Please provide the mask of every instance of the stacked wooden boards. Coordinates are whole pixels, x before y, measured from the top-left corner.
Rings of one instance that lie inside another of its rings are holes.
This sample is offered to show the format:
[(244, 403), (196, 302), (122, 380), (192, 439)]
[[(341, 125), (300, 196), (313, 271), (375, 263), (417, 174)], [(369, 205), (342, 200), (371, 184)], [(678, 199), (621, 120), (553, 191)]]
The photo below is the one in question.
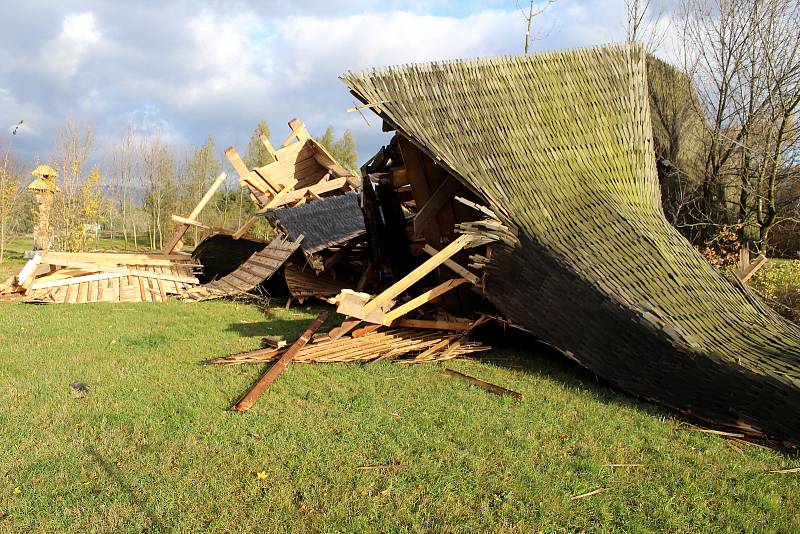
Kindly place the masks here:
[(178, 254), (71, 253), (47, 252), (30, 260), (11, 284), (10, 291), (21, 294), (24, 301), (43, 303), (62, 303), (71, 304), (93, 302), (163, 302), (171, 295), (177, 295), (200, 283), (194, 274), (195, 264), (190, 256)]
[[(449, 332), (442, 330), (435, 330), (408, 328), (384, 328), (380, 329), (356, 330), (351, 334), (338, 337), (328, 335), (317, 338), (299, 351), (293, 361), (301, 363), (340, 363), (367, 362), (379, 360), (398, 360), (398, 363), (427, 363), (438, 362), (452, 359), (476, 352), (490, 350), (488, 346), (468, 340), (465, 332)], [(215, 365), (235, 365), (270, 362), (279, 359), (287, 348), (268, 348), (216, 359), (207, 363)]]

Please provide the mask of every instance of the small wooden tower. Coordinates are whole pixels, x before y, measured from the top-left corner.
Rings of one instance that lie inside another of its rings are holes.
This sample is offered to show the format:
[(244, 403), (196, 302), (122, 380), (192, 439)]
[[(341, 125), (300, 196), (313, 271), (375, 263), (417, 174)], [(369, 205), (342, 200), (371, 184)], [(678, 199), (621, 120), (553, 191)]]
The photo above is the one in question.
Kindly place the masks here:
[(40, 165), (31, 173), (36, 179), (26, 188), (34, 192), (38, 205), (38, 210), (34, 226), (34, 251), (45, 251), (49, 249), (51, 237), (49, 218), (54, 199), (55, 193), (60, 192), (60, 190), (54, 181), (58, 174), (50, 165)]

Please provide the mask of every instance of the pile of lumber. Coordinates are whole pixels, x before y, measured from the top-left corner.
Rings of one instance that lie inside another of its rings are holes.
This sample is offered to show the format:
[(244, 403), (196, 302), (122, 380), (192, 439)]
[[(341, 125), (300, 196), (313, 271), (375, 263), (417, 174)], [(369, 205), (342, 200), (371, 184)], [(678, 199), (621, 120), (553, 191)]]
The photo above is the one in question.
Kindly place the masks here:
[(169, 295), (177, 295), (200, 284), (194, 272), (198, 266), (189, 255), (180, 254), (65, 253), (61, 252), (44, 252), (34, 256), (19, 273), (7, 282), (2, 293), (16, 295), (26, 302), (52, 303), (123, 302), (161, 302), (167, 300)]
[[(294, 357), (294, 362), (313, 363), (348, 363), (359, 362), (364, 363), (377, 360), (396, 360), (400, 363), (428, 363), (449, 360), (468, 354), (491, 349), (489, 346), (467, 340), (467, 332), (454, 332), (450, 331), (414, 328), (390, 328), (383, 327), (376, 329), (356, 330), (337, 338), (335, 330), (330, 334), (315, 339), (303, 347)], [(208, 364), (217, 365), (234, 365), (263, 363), (278, 360), (287, 349), (271, 347), (211, 360)]]

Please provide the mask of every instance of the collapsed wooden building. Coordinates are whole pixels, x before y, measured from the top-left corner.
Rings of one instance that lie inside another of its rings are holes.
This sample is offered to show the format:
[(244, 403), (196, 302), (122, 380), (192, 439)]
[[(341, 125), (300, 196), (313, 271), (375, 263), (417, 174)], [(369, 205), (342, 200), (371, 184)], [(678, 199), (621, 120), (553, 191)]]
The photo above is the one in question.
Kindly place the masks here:
[[(110, 291), (109, 296), (175, 296), (188, 302), (238, 295), (261, 289), (283, 292), (300, 303), (313, 297), (335, 305), (346, 320), (326, 335), (312, 339), (290, 354), (301, 362), (341, 362), (398, 359), (415, 363), (444, 360), (489, 348), (470, 339), (476, 328), (492, 319), (530, 333), (619, 388), (718, 425), (757, 435), (800, 443), (800, 329), (772, 312), (745, 286), (718, 273), (667, 223), (662, 211), (648, 104), (646, 54), (640, 46), (628, 45), (523, 56), (402, 66), (343, 75), (352, 93), (380, 118), (393, 139), (365, 163), (359, 175), (341, 166), (296, 120), (290, 121), (291, 134), (278, 150), (261, 138), (274, 161), (250, 170), (232, 147), (225, 152), (254, 203), (254, 214), (238, 230), (213, 230), (197, 220), (204, 201), (188, 216), (173, 216), (178, 228), (161, 255), (175, 288), (141, 274), (142, 268), (113, 264), (112, 278), (149, 280), (148, 292)], [(271, 347), (215, 360), (215, 365), (281, 361), (293, 348)], [(183, 232), (196, 225), (213, 234), (190, 255), (177, 252)], [(247, 232), (263, 216), (277, 233), (270, 243), (253, 239)], [(52, 291), (38, 301), (74, 302)], [(28, 270), (52, 277), (59, 271), (35, 266)], [(35, 276), (25, 291), (42, 289)], [(107, 294), (90, 285), (86, 294)], [(79, 265), (55, 264), (61, 270)]]
[[(521, 56), (391, 67), (343, 75), (352, 93), (383, 120), (384, 130), (397, 132), (391, 144), (366, 165), (381, 201), (403, 204), (413, 196), (416, 223), (411, 249), (458, 251), (463, 267), (471, 244), (480, 247), (468, 257), (481, 280), (475, 287), (510, 322), (520, 326), (602, 378), (628, 392), (725, 427), (794, 442), (800, 439), (800, 328), (777, 315), (737, 279), (716, 272), (665, 219), (661, 205), (648, 100), (646, 53), (640, 45), (626, 45)], [(398, 291), (388, 290), (356, 303), (354, 315), (376, 321), (391, 319), (396, 308), (386, 304)], [(432, 291), (441, 292), (460, 282), (457, 273)], [(390, 222), (383, 242), (403, 239)], [(391, 264), (403, 273), (404, 255), (396, 251)], [(475, 209), (469, 214), (460, 203)]]

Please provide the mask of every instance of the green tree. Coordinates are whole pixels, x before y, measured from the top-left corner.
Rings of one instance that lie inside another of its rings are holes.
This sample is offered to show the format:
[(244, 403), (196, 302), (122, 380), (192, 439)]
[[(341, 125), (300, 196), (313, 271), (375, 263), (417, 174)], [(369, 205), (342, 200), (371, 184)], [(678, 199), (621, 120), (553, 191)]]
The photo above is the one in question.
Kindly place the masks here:
[(354, 138), (350, 130), (345, 130), (341, 137), (336, 139), (335, 131), (333, 126), (329, 126), (321, 137), (316, 139), (320, 144), (326, 148), (339, 163), (351, 170), (357, 169), (357, 150)]
[[(187, 213), (191, 211), (206, 192), (216, 178), (221, 172), (222, 167), (215, 154), (215, 141), (213, 136), (209, 135), (204, 145), (195, 150), (186, 165), (186, 186), (182, 188), (181, 210)], [(198, 228), (194, 227), (192, 234), (194, 245), (198, 243), (199, 235)]]
[(271, 156), (261, 140), (260, 137), (262, 133), (269, 137), (270, 135), (270, 129), (266, 120), (261, 120), (258, 124), (250, 139), (247, 153), (243, 160), (248, 168), (261, 167), (273, 161)]

